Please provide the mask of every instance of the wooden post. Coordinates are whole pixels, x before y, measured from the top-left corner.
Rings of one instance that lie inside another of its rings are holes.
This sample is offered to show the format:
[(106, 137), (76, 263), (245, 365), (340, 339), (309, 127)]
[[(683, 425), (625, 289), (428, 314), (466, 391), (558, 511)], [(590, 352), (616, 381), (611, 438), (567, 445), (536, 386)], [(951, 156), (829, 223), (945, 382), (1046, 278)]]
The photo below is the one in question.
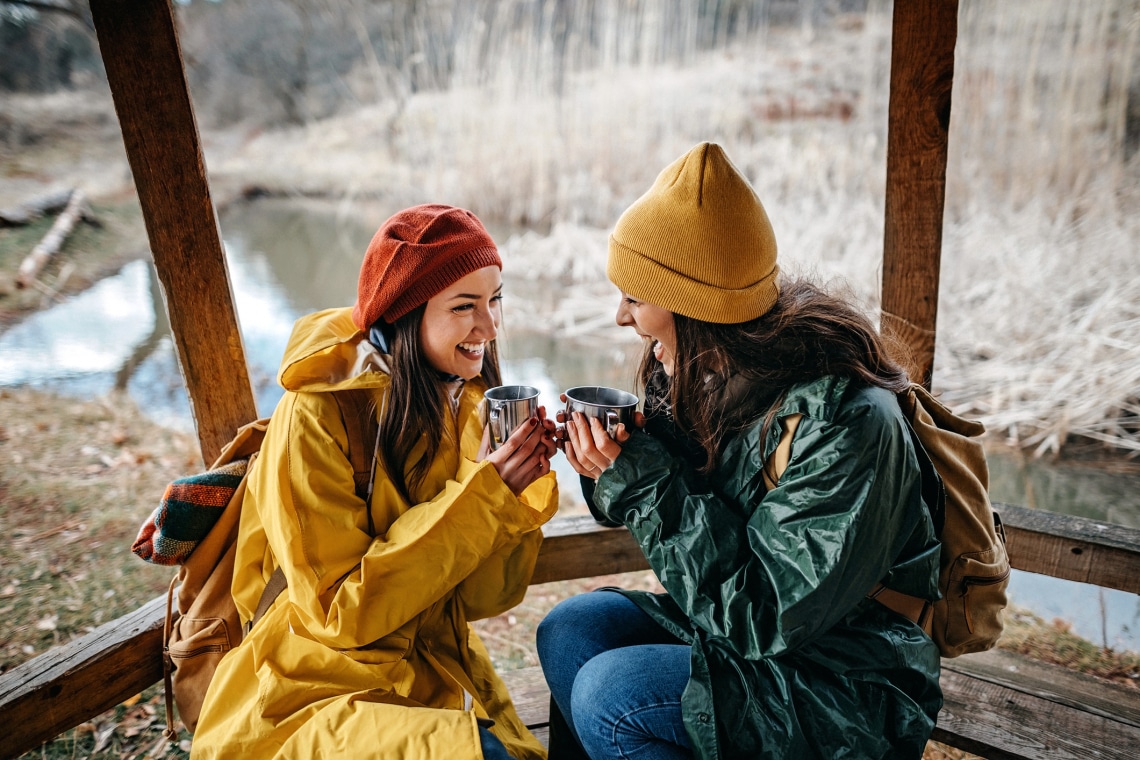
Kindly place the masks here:
[(913, 352), (912, 378), (930, 388), (933, 369), (945, 187), (945, 175), (958, 10), (958, 0), (897, 0), (894, 4), (890, 87), (882, 294), (882, 332), (907, 344)]
[(130, 165), (135, 181), (181, 367), (190, 398), (204, 461), (210, 463), (239, 426), (254, 419), (257, 414), (218, 226), (211, 197), (195, 119), (186, 81), (171, 0), (91, 0), (90, 6)]

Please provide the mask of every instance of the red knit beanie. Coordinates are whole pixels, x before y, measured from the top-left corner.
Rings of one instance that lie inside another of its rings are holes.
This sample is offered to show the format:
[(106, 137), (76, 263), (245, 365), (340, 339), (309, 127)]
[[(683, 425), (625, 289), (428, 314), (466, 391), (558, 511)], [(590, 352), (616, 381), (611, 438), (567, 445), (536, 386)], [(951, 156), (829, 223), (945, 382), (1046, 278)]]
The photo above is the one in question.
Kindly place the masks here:
[(477, 217), (470, 211), (445, 205), (427, 204), (406, 209), (390, 217), (372, 238), (363, 261), (358, 282), (358, 296), (352, 316), (357, 327), (365, 331), (380, 318), (391, 324), (471, 272), (493, 265), (502, 268), (502, 261), (491, 237)]

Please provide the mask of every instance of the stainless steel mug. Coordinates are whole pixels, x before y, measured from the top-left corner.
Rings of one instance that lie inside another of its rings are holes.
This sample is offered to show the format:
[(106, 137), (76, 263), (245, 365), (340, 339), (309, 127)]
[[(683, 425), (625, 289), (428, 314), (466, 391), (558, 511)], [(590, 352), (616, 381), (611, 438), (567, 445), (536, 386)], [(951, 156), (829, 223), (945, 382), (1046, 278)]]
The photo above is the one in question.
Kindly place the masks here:
[(495, 450), (506, 441), (514, 430), (521, 424), (537, 414), (539, 390), (531, 386), (513, 385), (506, 385), (488, 389), (484, 394), (487, 406), (487, 423), (491, 433), (491, 449)]
[(566, 398), (565, 419), (569, 421), (571, 413), (577, 411), (588, 417), (594, 417), (600, 420), (608, 434), (613, 437), (618, 424), (625, 424), (628, 430), (632, 428), (633, 413), (638, 403), (638, 396), (622, 390), (601, 386), (578, 386), (565, 391)]

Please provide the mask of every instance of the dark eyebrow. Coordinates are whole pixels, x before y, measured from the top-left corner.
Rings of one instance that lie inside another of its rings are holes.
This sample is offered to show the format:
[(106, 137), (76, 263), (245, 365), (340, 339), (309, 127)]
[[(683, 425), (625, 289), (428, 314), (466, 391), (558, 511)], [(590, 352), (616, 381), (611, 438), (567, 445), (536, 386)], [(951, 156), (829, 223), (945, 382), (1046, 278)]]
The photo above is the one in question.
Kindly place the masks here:
[[(467, 294), (463, 293), (454, 295), (450, 300), (463, 299), (478, 300), (481, 296), (478, 294)], [(501, 286), (495, 290), (492, 295), (496, 295), (502, 292), (502, 286)]]

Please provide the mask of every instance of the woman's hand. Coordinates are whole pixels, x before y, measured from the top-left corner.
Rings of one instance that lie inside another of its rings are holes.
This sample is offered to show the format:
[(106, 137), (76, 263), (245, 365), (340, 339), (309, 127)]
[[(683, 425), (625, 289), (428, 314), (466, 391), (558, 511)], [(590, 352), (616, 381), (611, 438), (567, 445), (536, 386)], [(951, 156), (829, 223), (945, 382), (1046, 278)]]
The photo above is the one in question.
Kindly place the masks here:
[(485, 428), (478, 461), (490, 461), (506, 484), (516, 496), (537, 479), (550, 471), (550, 460), (556, 451), (554, 422), (546, 419), (545, 407), (539, 406), (537, 415), (520, 424), (496, 451), (490, 451), (490, 430)]
[[(565, 413), (560, 411), (557, 419), (565, 424), (560, 432), (559, 443), (574, 470), (580, 474), (596, 480), (605, 470), (609, 468), (621, 453), (621, 444), (628, 440), (630, 434), (624, 423), (617, 425), (613, 439), (608, 435), (600, 420), (593, 417), (587, 417), (579, 412), (573, 412), (570, 419), (565, 419)], [(639, 412), (634, 412), (634, 424), (639, 427), (644, 426), (644, 416)], [(561, 398), (566, 401), (564, 393)]]

